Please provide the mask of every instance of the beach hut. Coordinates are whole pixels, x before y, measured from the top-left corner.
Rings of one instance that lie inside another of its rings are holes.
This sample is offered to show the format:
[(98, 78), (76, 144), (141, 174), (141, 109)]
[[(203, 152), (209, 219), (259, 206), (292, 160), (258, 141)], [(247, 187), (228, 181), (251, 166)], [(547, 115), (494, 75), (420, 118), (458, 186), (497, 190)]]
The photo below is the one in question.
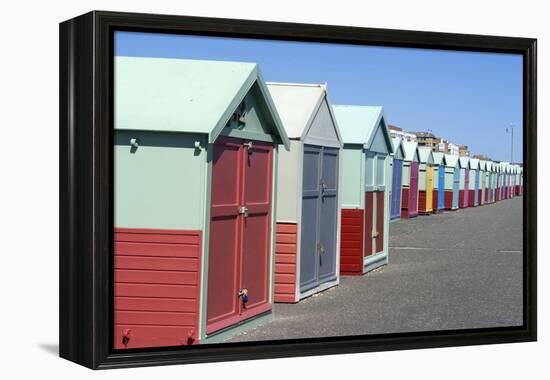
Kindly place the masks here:
[(452, 154), (445, 154), (443, 162), (445, 167), (444, 188), (444, 202), (446, 210), (454, 210), (458, 209), (459, 205), (459, 191), (460, 179), (459, 156)]
[(407, 218), (416, 217), (418, 214), (418, 187), (419, 165), (419, 159), (417, 147), (417, 143), (414, 141), (404, 141), (402, 142), (405, 153), (403, 163), (402, 188), (402, 207), (401, 218)]
[(250, 63), (155, 58), (115, 57), (114, 62), (114, 213), (114, 315), (113, 346), (118, 349), (175, 346), (219, 341), (269, 318), (272, 309), (276, 194), (274, 190), (277, 170), (276, 166), (279, 144), (289, 148), (289, 141), (257, 65)]
[(432, 151), (429, 147), (422, 146), (418, 146), (419, 167), (418, 184), (418, 212), (424, 215), (431, 214), (433, 211), (433, 191), (434, 187), (433, 183), (434, 171), (433, 169), (434, 163)]
[(400, 219), (401, 215), (402, 184), (403, 159), (405, 154), (402, 143), (402, 139), (398, 137), (394, 137), (392, 140), (393, 150), (394, 152), (392, 156), (393, 160), (391, 160), (392, 184), (390, 195), (391, 202), (390, 211), (390, 221)]
[(480, 160), (479, 163), (479, 177), (478, 200), (478, 204), (481, 205), (486, 205), (487, 203), (487, 162), (486, 160)]
[(496, 174), (496, 201), (501, 201), (502, 199), (502, 186), (503, 182), (502, 165), (501, 163), (496, 163), (496, 168), (495, 166)]
[(479, 188), (480, 174), (479, 167), (480, 169), (479, 159), (474, 158), (470, 158), (468, 162), (469, 166), (469, 176), (468, 176), (470, 180), (468, 190), (469, 195), (468, 196), (468, 207), (477, 207), (479, 202), (479, 196), (478, 192)]
[(469, 207), (469, 186), (470, 180), (469, 176), (470, 172), (469, 167), (469, 157), (460, 157), (459, 160), (460, 179), (459, 188), (459, 208), (465, 208)]
[(444, 152), (432, 152), (434, 162), (433, 169), (434, 170), (433, 177), (433, 209), (434, 213), (445, 208), (444, 201), (444, 187), (445, 175), (444, 156)]
[(389, 231), (389, 193), (391, 185), (390, 161), (393, 151), (392, 142), (384, 116), (382, 107), (366, 106), (336, 105), (333, 108), (344, 143), (342, 155), (342, 195), (340, 273), (344, 275), (359, 275), (367, 272), (388, 262)]
[(489, 196), (489, 203), (495, 203), (497, 199), (497, 166), (495, 162), (491, 161), (487, 162), (487, 166), (489, 174), (489, 189), (490, 187)]
[(277, 196), (281, 201), (277, 203), (274, 302), (294, 303), (306, 297), (338, 284), (339, 280), (339, 263), (340, 209), (339, 205), (340, 161), (342, 142), (325, 85), (309, 84), (268, 83), (269, 90), (290, 141), (290, 151), (280, 151), (278, 160)]
[(519, 195), (523, 195), (524, 191), (523, 180), (523, 166), (520, 166), (519, 171)]

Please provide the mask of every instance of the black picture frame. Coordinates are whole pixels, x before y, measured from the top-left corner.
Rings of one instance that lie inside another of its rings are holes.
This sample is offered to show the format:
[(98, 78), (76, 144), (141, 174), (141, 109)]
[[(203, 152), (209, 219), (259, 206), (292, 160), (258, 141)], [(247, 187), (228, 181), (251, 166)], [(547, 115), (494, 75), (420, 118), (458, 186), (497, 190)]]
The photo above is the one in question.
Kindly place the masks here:
[[(59, 258), (60, 280), (59, 298), (60, 302), (60, 356), (93, 369), (191, 363), (407, 349), (535, 341), (537, 336), (537, 197), (537, 147), (536, 143), (537, 131), (537, 39), (319, 25), (211, 18), (94, 11), (60, 23), (60, 157), (60, 254)], [(119, 30), (285, 40), (489, 52), (514, 53), (523, 55), (523, 152), (525, 191), (523, 199), (523, 325), (517, 327), (339, 337), (193, 346), (178, 348), (116, 352), (112, 351), (112, 264), (113, 198), (112, 194), (113, 32)]]

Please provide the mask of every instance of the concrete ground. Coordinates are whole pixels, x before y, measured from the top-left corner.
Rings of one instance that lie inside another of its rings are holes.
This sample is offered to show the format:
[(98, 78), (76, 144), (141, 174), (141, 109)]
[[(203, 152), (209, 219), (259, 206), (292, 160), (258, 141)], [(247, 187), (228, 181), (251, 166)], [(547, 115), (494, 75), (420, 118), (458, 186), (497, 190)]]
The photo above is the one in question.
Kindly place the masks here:
[(370, 334), (521, 325), (522, 319), (522, 196), (491, 205), (398, 221), (390, 223), (390, 249), (389, 264), (361, 277), (342, 277), (340, 285), (293, 305), (279, 304), (274, 305), (274, 320), (233, 337), (230, 341), (245, 341)]

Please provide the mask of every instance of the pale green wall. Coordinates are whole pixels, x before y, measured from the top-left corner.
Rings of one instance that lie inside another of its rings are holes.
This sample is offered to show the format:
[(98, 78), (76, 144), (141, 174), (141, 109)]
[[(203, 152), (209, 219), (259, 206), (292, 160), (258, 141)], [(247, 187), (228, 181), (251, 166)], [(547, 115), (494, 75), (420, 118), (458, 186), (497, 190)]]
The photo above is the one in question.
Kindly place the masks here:
[(268, 112), (264, 103), (257, 100), (261, 98), (260, 91), (257, 84), (254, 84), (250, 92), (245, 97), (245, 123), (239, 125), (239, 122), (230, 121), (226, 127), (222, 130), (221, 134), (228, 136), (255, 140), (272, 142), (278, 140), (273, 136), (277, 133), (274, 132), (275, 128), (271, 122), (264, 115)]
[(427, 168), (427, 164), (423, 163), (419, 163), (419, 167), (418, 184), (418, 189), (422, 191), (426, 191), (427, 179), (427, 173), (426, 175)]
[(362, 145), (345, 145), (342, 154), (342, 208), (364, 208), (364, 167), (364, 151)]
[(469, 172), (469, 190), (475, 190), (475, 185), (476, 171), (475, 169), (471, 169)]
[(451, 168), (453, 167), (444, 166), (445, 173), (444, 178), (444, 190), (453, 190), (454, 174), (455, 170), (459, 170), (460, 169)]
[[(204, 217), (205, 177), (206, 164), (205, 151), (194, 147), (194, 141), (200, 141), (203, 147), (206, 141), (206, 136), (178, 133), (116, 130), (114, 136), (114, 219), (115, 227), (135, 228), (202, 229)], [(140, 146), (136, 149), (131, 147), (130, 142), (132, 138), (137, 138)]]
[(402, 187), (409, 188), (410, 186), (410, 172), (411, 162), (409, 161), (403, 161), (402, 174)]
[(439, 165), (433, 165), (433, 189), (436, 190), (438, 189), (439, 183)]
[(299, 198), (301, 198), (301, 179), (303, 151), (303, 145), (300, 141), (294, 140), (290, 140), (290, 151), (286, 151), (283, 147), (279, 153), (278, 160), (278, 168), (277, 197), (281, 201), (277, 202), (276, 220), (279, 222), (292, 222), (297, 223), (299, 212)]

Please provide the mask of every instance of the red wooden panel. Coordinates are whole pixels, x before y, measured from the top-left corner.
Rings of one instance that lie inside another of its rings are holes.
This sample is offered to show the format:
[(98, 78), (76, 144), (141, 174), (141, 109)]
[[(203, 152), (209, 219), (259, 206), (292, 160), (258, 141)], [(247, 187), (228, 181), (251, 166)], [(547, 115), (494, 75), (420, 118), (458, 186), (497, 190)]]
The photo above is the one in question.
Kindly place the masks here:
[(471, 207), (475, 207), (475, 190), (469, 190), (468, 202), (468, 206)]
[(418, 211), (421, 212), (426, 212), (426, 192), (420, 190), (418, 194)]
[(296, 243), (295, 236), (294, 234), (294, 236), (290, 234), (280, 234), (277, 239), (277, 243), (283, 243), (292, 244)]
[(432, 209), (434, 213), (438, 210), (438, 189), (433, 189), (432, 202)]
[(275, 261), (276, 259), (276, 264), (295, 264), (296, 260), (296, 258), (294, 255), (287, 253), (280, 253), (276, 251), (276, 256)]
[[(363, 235), (364, 211), (360, 209), (342, 209), (341, 218), (341, 231), (340, 262), (340, 273), (343, 275), (357, 275), (363, 273)], [(348, 233), (345, 231), (352, 231), (352, 233)]]
[(464, 190), (459, 190), (459, 208), (464, 208), (465, 197)]
[(148, 268), (154, 270), (174, 270), (196, 272), (200, 264), (197, 259), (187, 258), (156, 257), (139, 257), (127, 255), (117, 255), (115, 256), (114, 265), (115, 269), (137, 269)]
[(451, 190), (449, 191), (445, 190), (444, 193), (444, 205), (446, 210), (452, 210), (453, 191)]
[(178, 312), (198, 312), (198, 306), (195, 299), (171, 298), (152, 298), (120, 297), (115, 297), (115, 309), (126, 311), (155, 311)]
[(408, 204), (409, 206), (409, 188), (403, 188), (402, 191), (402, 198), (401, 215), (401, 219), (405, 219), (409, 217)]
[(198, 273), (194, 272), (168, 271), (133, 270), (129, 270), (115, 269), (115, 282), (122, 283), (136, 283), (161, 284), (195, 285), (198, 281)]
[(165, 312), (152, 312), (132, 311), (118, 310), (115, 314), (115, 324), (121, 325), (128, 324), (151, 325), (176, 326), (193, 326), (196, 317), (196, 313)]
[(364, 256), (366, 257), (372, 255), (373, 251), (373, 243), (374, 209), (374, 196), (373, 192), (365, 192), (365, 216), (364, 249)]
[(122, 242), (114, 241), (114, 248), (116, 252), (122, 255), (140, 256), (171, 257), (186, 257), (191, 258), (196, 256), (196, 245), (180, 244), (164, 244), (162, 250), (158, 250), (158, 243), (134, 242)]
[(222, 137), (214, 142), (213, 154), (211, 200), (211, 212), (209, 248), (207, 315), (207, 333), (211, 332), (210, 326), (238, 315), (239, 309), (237, 295), (240, 288), (240, 274), (239, 276), (241, 241), (241, 219), (238, 211), (242, 203), (242, 154), (244, 149), (241, 140)]
[(201, 243), (201, 238), (196, 235), (196, 231), (173, 230), (157, 229), (140, 229), (120, 228), (116, 228), (114, 234), (114, 240), (117, 242), (131, 242), (135, 243), (139, 242), (144, 243), (159, 243), (168, 244), (166, 243), (183, 244), (196, 245)]
[(297, 253), (296, 249), (297, 245), (297, 224), (293, 223), (276, 223), (276, 256), (275, 273), (274, 296), (274, 301), (280, 303), (294, 303), (297, 301), (295, 296), (296, 286), (296, 267)]
[(490, 190), (488, 189), (486, 189), (485, 192), (485, 204), (487, 204), (488, 203), (489, 195)]
[(277, 273), (275, 275), (275, 282), (281, 284), (295, 284), (295, 276), (293, 273), (289, 274), (285, 274)]
[(202, 240), (200, 231), (159, 230), (147, 229), (117, 229), (115, 230), (114, 281), (114, 319), (115, 327), (113, 344), (116, 349), (170, 346), (197, 343), (197, 338), (199, 318), (200, 260), (202, 250), (201, 245)]
[(296, 234), (297, 232), (297, 224), (295, 223), (276, 223), (276, 233), (287, 234)]
[(276, 252), (292, 254), (295, 254), (296, 252), (296, 244), (292, 244), (285, 243), (281, 244), (276, 244), (275, 251), (276, 249)]
[(376, 192), (377, 211), (376, 216), (376, 229), (378, 234), (375, 239), (376, 251), (378, 253), (383, 251), (384, 247), (384, 223), (385, 215), (384, 198), (385, 192)]
[[(115, 332), (114, 336), (115, 342), (122, 342), (125, 334), (129, 337), (126, 348), (137, 348), (162, 347), (186, 345), (198, 343), (197, 338), (198, 332), (194, 327), (166, 326), (153, 326), (124, 324), (125, 325), (115, 325)], [(121, 346), (115, 348), (125, 348), (122, 344)]]
[(197, 286), (176, 285), (143, 284), (133, 284), (117, 283), (115, 287), (115, 297), (159, 297), (182, 298), (193, 298), (198, 292)]
[(244, 204), (249, 208), (249, 216), (243, 219), (243, 242), (241, 266), (241, 288), (247, 288), (249, 301), (245, 310), (241, 309), (242, 319), (249, 318), (270, 308), (269, 300), (270, 292), (270, 279), (271, 225), (272, 175), (272, 166), (273, 144), (254, 141), (252, 154), (247, 149), (243, 149), (244, 178)]

